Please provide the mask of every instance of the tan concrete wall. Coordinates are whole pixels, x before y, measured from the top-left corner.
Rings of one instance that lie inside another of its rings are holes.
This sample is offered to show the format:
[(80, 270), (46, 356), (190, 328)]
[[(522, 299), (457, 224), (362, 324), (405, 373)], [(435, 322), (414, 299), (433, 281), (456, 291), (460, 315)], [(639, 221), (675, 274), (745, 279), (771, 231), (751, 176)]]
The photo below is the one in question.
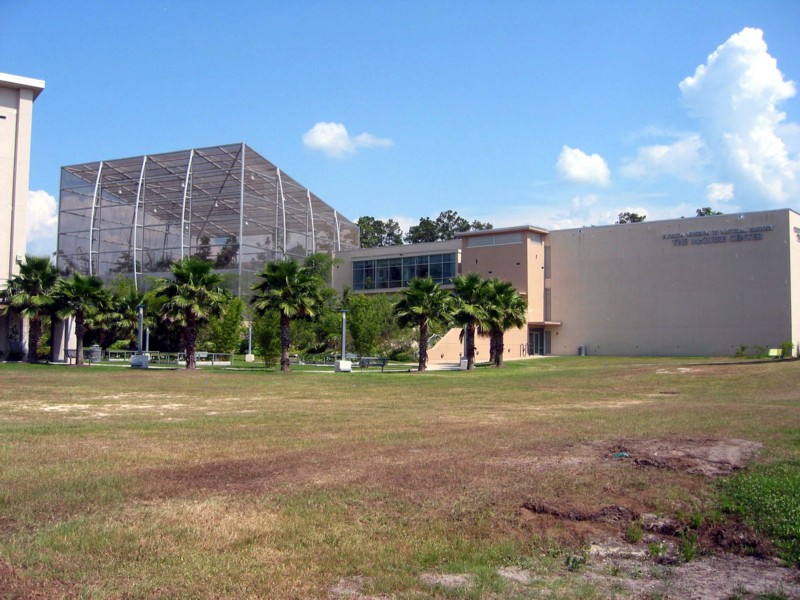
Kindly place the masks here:
[(551, 246), (553, 319), (563, 323), (552, 339), (553, 354), (575, 354), (579, 345), (585, 345), (589, 354), (617, 355), (732, 355), (738, 345), (777, 346), (792, 335), (791, 281), (787, 238), (790, 211), (777, 211), (587, 228), (549, 232), (548, 241)]
[(788, 242), (790, 249), (790, 272), (792, 296), (791, 317), (791, 338), (785, 341), (792, 341), (795, 346), (795, 353), (800, 342), (800, 215), (793, 213), (789, 213), (789, 223)]

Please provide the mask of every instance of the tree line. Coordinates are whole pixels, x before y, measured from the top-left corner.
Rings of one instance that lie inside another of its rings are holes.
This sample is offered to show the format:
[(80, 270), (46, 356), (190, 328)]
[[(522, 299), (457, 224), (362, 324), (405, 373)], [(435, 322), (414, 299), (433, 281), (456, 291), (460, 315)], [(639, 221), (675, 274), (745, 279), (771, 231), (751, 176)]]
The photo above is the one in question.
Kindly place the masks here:
[(408, 231), (404, 234), (399, 224), (393, 219), (382, 220), (369, 216), (362, 216), (357, 221), (360, 231), (360, 247), (367, 248), (440, 241), (453, 240), (457, 233), (479, 230), (486, 230), (494, 228), (491, 223), (474, 220), (470, 222), (453, 210), (442, 211), (435, 219), (427, 217), (420, 218), (419, 223), (410, 227)]
[(340, 296), (328, 285), (333, 259), (326, 254), (314, 254), (301, 264), (289, 258), (266, 263), (251, 287), (250, 307), (224, 287), (224, 276), (214, 271), (214, 263), (194, 255), (171, 263), (172, 277), (155, 279), (149, 292), (138, 291), (131, 280), (121, 275), (106, 285), (98, 276), (75, 272), (65, 278), (47, 257), (27, 256), (24, 263), (0, 294), (7, 306), (29, 319), (28, 360), (35, 363), (45, 357), (40, 346), (44, 336), (52, 343), (56, 321), (73, 317), (77, 342), (76, 365), (82, 365), (84, 344), (98, 343), (102, 348), (136, 349), (138, 338), (138, 315), (140, 305), (154, 345), (184, 351), (187, 369), (195, 369), (198, 348), (216, 352), (242, 352), (245, 342), (244, 314), (250, 312), (254, 346), (266, 363), (279, 362), (282, 372), (290, 369), (291, 348), (318, 353), (333, 353), (341, 343), (341, 310), (348, 311), (347, 330), (350, 347), (360, 356), (380, 352), (398, 360), (410, 360), (415, 343), (418, 351), (418, 371), (426, 369), (428, 340), (432, 333), (443, 333), (456, 324), (464, 328), (467, 366), (474, 369), (475, 335), (490, 336), (490, 359), (497, 367), (503, 364), (503, 332), (525, 324), (527, 304), (510, 283), (473, 274), (455, 276), (451, 293), (429, 278), (413, 279), (408, 288), (395, 296), (355, 294), (346, 288)]

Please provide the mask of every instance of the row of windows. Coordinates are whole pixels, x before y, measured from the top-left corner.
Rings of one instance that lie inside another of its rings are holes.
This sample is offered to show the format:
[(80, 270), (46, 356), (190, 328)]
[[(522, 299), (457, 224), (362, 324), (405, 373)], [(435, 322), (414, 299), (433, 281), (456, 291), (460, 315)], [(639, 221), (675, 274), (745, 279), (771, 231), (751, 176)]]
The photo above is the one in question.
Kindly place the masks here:
[(441, 254), (358, 261), (353, 261), (353, 290), (385, 289), (407, 287), (412, 279), (423, 277), (430, 277), (439, 284), (448, 284), (457, 273), (456, 253)]

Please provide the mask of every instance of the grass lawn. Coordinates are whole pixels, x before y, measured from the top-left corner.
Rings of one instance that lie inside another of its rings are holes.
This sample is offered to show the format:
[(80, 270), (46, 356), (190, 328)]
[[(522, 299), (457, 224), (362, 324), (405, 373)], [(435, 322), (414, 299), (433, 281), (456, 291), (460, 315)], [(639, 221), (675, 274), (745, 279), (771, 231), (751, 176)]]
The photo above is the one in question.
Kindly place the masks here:
[[(589, 581), (569, 563), (597, 536), (623, 535), (631, 525), (560, 519), (523, 508), (534, 503), (586, 515), (608, 505), (665, 517), (713, 513), (720, 497), (717, 481), (691, 471), (643, 465), (614, 454), (645, 440), (746, 440), (764, 445), (755, 461), (764, 474), (770, 465), (800, 465), (800, 363), (791, 360), (721, 365), (707, 359), (573, 357), (512, 362), (504, 369), (481, 368), (472, 372), (382, 373), (377, 370), (338, 375), (305, 367), (286, 374), (256, 368), (238, 371), (220, 369), (135, 371), (127, 368), (0, 365), (0, 597), (265, 598), (388, 597), (401, 598), (533, 598), (545, 590), (559, 597), (606, 598), (610, 591)], [(425, 574), (468, 574), (473, 584), (459, 589), (425, 582)], [(522, 587), (497, 574), (503, 566), (529, 570), (537, 579)]]

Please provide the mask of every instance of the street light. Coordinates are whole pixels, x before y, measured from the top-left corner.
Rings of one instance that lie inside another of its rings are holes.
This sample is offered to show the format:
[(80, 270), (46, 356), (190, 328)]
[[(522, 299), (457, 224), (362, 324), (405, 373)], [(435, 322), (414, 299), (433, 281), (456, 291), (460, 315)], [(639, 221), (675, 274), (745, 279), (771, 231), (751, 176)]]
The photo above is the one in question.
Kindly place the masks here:
[(137, 353), (131, 357), (131, 367), (146, 369), (149, 365), (149, 355), (143, 352), (144, 319), (144, 304), (140, 304), (137, 306), (138, 312), (138, 328)]
[(352, 362), (346, 359), (346, 315), (348, 311), (344, 309), (341, 309), (342, 317), (342, 335), (341, 360), (335, 362), (335, 372), (352, 372)]

